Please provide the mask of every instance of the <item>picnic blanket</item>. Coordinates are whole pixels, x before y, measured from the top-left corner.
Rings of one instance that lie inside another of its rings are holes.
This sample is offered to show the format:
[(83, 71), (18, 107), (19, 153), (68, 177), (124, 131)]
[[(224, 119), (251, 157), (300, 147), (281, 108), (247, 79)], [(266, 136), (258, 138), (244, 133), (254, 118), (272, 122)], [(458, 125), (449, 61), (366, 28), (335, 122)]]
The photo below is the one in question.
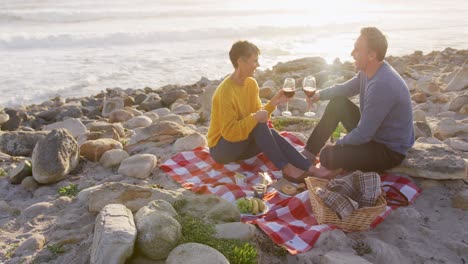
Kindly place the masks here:
[[(278, 179), (282, 177), (282, 172), (278, 170), (268, 158), (262, 153), (250, 159), (223, 165), (215, 162), (210, 155), (208, 147), (198, 147), (193, 150), (179, 153), (164, 162), (160, 167), (164, 171), (185, 188), (200, 194), (215, 194), (233, 202), (242, 197), (253, 197), (253, 191), (252, 186), (257, 183), (261, 183), (262, 179), (257, 172), (267, 172), (274, 178)], [(336, 226), (325, 224), (319, 225), (312, 213), (308, 192), (303, 192), (291, 197), (283, 195), (270, 187), (264, 199), (269, 209), (264, 215), (250, 216), (242, 216), (241, 221), (258, 225), (274, 242), (285, 247), (293, 255), (307, 251), (314, 246), (321, 233), (337, 228)], [(382, 174), (381, 179), (382, 185), (390, 185), (395, 187), (408, 198), (411, 203), (421, 191), (412, 181), (402, 176), (390, 174)], [(296, 149), (301, 150), (305, 144), (290, 132), (281, 132), (282, 136), (286, 138)], [(375, 227), (397, 207), (393, 206), (387, 206), (385, 211), (372, 222), (371, 228)], [(237, 172), (246, 176), (246, 185), (237, 185), (234, 175)]]

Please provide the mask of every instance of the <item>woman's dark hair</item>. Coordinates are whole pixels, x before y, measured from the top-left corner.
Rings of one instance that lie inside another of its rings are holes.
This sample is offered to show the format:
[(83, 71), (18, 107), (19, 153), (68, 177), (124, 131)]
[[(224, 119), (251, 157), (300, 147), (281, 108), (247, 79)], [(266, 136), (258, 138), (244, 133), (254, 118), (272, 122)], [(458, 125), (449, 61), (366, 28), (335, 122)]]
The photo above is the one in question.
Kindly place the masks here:
[(254, 44), (247, 41), (238, 41), (233, 44), (229, 53), (229, 56), (234, 68), (238, 68), (237, 60), (241, 57), (243, 57), (248, 58), (254, 54), (258, 55), (260, 52), (259, 48), (255, 45)]

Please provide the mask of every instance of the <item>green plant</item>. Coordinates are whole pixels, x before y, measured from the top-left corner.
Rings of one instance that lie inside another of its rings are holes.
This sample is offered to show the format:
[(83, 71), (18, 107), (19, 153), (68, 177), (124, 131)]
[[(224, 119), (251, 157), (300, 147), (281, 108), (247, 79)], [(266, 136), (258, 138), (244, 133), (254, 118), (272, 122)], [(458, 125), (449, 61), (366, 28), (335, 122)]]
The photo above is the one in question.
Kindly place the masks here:
[(331, 138), (333, 142), (334, 142), (340, 138), (341, 137), (341, 133), (347, 133), (347, 131), (342, 124), (343, 123), (339, 123), (339, 124), (336, 128), (332, 134)]
[(0, 177), (6, 176), (7, 174), (7, 172), (2, 168), (0, 168)]
[(80, 191), (77, 186), (78, 185), (72, 184), (70, 184), (70, 185), (62, 187), (58, 189), (58, 193), (62, 196), (67, 196), (72, 198), (76, 196), (79, 192)]
[(16, 250), (19, 246), (19, 243), (15, 243), (11, 244), (8, 244), (11, 246), (10, 250), (9, 248), (5, 254), (5, 257), (8, 259), (10, 259), (13, 255)]
[(304, 130), (312, 129), (311, 128), (316, 125), (316, 120), (307, 118), (297, 117), (294, 117), (290, 118), (273, 118), (272, 121), (273, 125), (276, 130), (281, 131), (288, 127), (293, 125), (298, 126), (305, 129)]
[(66, 251), (63, 247), (62, 245), (54, 244), (49, 244), (48, 246), (47, 244), (47, 249), (53, 253), (53, 255), (57, 256), (58, 255), (65, 253)]
[(256, 249), (252, 244), (238, 240), (224, 239), (219, 239), (214, 237), (215, 233), (214, 225), (205, 223), (200, 219), (187, 215), (183, 215), (178, 217), (181, 224), (183, 237), (179, 244), (182, 244), (192, 242), (200, 243), (214, 248), (220, 252), (233, 264), (252, 264), (256, 263), (257, 253)]

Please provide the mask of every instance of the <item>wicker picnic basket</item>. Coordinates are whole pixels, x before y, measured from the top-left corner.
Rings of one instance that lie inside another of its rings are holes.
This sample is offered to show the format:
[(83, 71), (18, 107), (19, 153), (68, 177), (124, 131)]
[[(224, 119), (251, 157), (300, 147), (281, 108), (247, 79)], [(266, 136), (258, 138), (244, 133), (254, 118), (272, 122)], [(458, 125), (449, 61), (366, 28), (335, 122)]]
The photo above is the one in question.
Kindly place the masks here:
[(369, 229), (371, 223), (375, 220), (377, 216), (384, 212), (387, 205), (386, 201), (383, 195), (380, 195), (374, 207), (366, 207), (355, 210), (350, 215), (343, 219), (338, 218), (337, 214), (328, 207), (316, 193), (315, 191), (316, 187), (325, 188), (329, 180), (311, 177), (305, 178), (305, 180), (309, 193), (313, 213), (319, 224), (332, 224), (347, 232), (358, 231), (364, 231)]

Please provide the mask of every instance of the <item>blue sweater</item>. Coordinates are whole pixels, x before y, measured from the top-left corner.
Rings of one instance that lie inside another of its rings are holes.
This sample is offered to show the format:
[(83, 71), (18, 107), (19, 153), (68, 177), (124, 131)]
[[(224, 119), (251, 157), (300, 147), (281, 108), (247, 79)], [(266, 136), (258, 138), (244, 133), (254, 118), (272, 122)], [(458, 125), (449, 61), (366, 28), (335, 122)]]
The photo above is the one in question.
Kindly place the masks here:
[(397, 72), (385, 61), (372, 78), (368, 79), (364, 72), (360, 72), (354, 77), (345, 83), (336, 85), (320, 91), (320, 100), (329, 100), (336, 96), (350, 97), (359, 94), (360, 96), (360, 106), (361, 118), (356, 128), (351, 131), (345, 136), (337, 141), (336, 144), (351, 145), (358, 145), (373, 141), (382, 143), (394, 151), (406, 155), (408, 150), (414, 143), (413, 116), (411, 100), (409, 90), (405, 82)]

